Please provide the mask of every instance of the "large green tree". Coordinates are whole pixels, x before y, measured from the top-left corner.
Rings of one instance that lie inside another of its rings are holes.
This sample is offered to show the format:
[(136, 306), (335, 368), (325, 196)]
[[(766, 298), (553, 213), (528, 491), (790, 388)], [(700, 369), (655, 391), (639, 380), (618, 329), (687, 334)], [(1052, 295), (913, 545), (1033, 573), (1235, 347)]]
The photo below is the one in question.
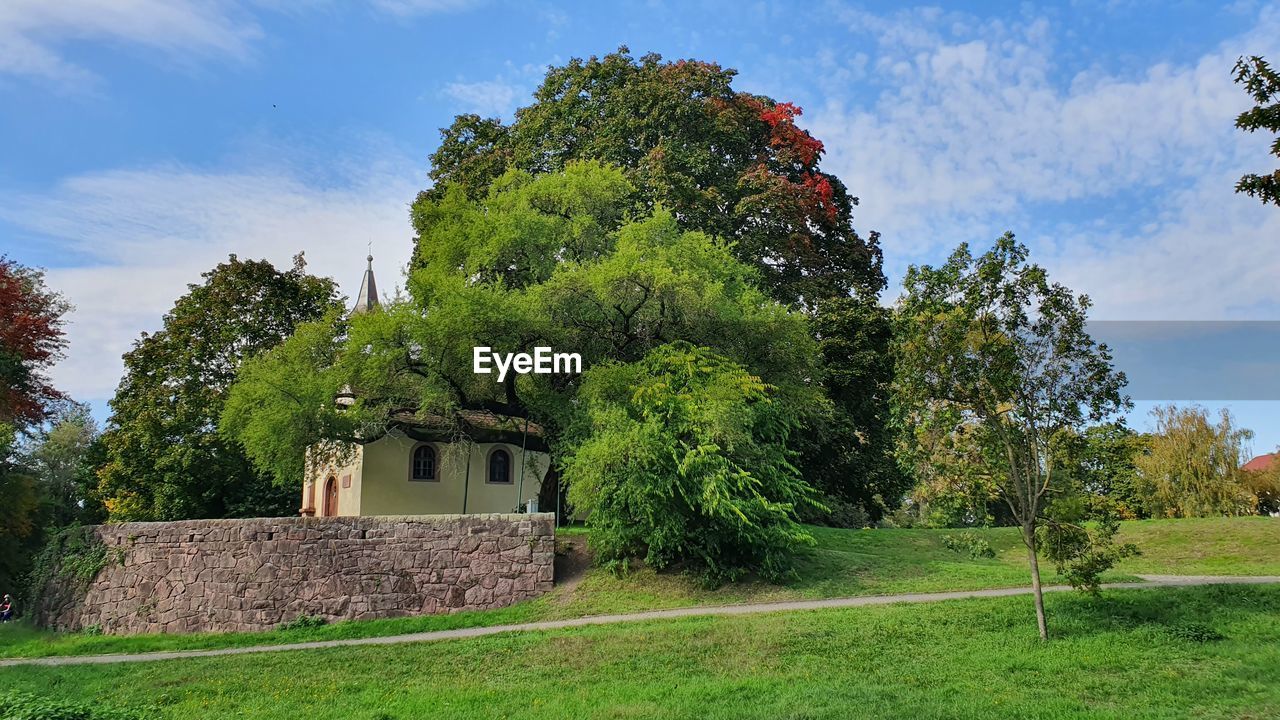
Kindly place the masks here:
[(823, 386), (831, 404), (829, 413), (811, 418), (794, 442), (801, 455), (796, 461), (807, 481), (835, 503), (842, 501), (856, 503), (874, 521), (887, 509), (895, 508), (911, 483), (895, 462), (890, 406), (893, 363), (891, 352), (892, 324), (890, 311), (872, 297), (837, 297), (820, 302), (811, 315), (811, 324), (818, 339), (823, 372)]
[(618, 52), (550, 67), (531, 104), (518, 110), (511, 125), (473, 115), (460, 115), (443, 133), (443, 143), (431, 157), (434, 187), (422, 193), (420, 202), (437, 202), (452, 188), (460, 188), (472, 199), (484, 198), (494, 181), (511, 167), (537, 175), (559, 171), (575, 160), (598, 160), (621, 167), (645, 206), (664, 205), (683, 227), (732, 241), (737, 258), (756, 267), (769, 295), (782, 302), (810, 305), (824, 298), (877, 293), (884, 285), (877, 234), (862, 237), (852, 228), (852, 210), (857, 202), (837, 177), (819, 168), (824, 145), (795, 123), (802, 110), (793, 104), (733, 89), (736, 71), (698, 60), (663, 61), (656, 53), (634, 59), (624, 47)]
[[(242, 442), (256, 462), (284, 482), (295, 482), (305, 469), (306, 449), (321, 441), (372, 440), (389, 429), (398, 413), (411, 412), (451, 427), (463, 438), (468, 432), (463, 411), (487, 410), (540, 423), (556, 457), (569, 457), (592, 440), (593, 432), (570, 432), (595, 405), (579, 399), (584, 380), (579, 375), (508, 375), (504, 381), (473, 371), (473, 348), (484, 346), (501, 353), (530, 352), (538, 345), (580, 354), (585, 367), (640, 364), (652, 371), (663, 366), (652, 354), (676, 341), (688, 342), (770, 386), (767, 402), (783, 404), (793, 414), (824, 411), (825, 401), (813, 383), (819, 357), (804, 315), (768, 298), (758, 287), (758, 271), (736, 259), (725, 242), (682, 228), (672, 211), (635, 205), (635, 189), (621, 170), (593, 162), (569, 163), (563, 171), (535, 176), (514, 169), (496, 180), (484, 198), (475, 200), (459, 187), (415, 204), (419, 264), (408, 283), (410, 297), (349, 318), (338, 316), (304, 326), (284, 345), (246, 364), (223, 413), (223, 431)], [(716, 575), (752, 562), (759, 538), (787, 535), (736, 533), (717, 537), (714, 559), (695, 549), (694, 535), (723, 529), (709, 515), (682, 526), (689, 559)], [(700, 445), (710, 455), (750, 452), (758, 437), (748, 434), (741, 449)], [(351, 406), (337, 411), (332, 398), (344, 389), (355, 399)], [(752, 521), (784, 524), (788, 511)], [(600, 527), (611, 521), (609, 509), (591, 515)], [(787, 504), (788, 498), (768, 492), (769, 502)], [(635, 516), (612, 520), (638, 522)]]
[[(1267, 130), (1277, 135), (1270, 146), (1271, 154), (1280, 159), (1280, 74), (1262, 57), (1252, 56), (1247, 58), (1241, 57), (1235, 67), (1235, 81), (1242, 85), (1255, 104), (1252, 108), (1241, 113), (1236, 120), (1236, 127), (1250, 133), (1260, 130)], [(1273, 172), (1261, 174), (1251, 173), (1242, 176), (1236, 186), (1236, 190), (1257, 198), (1264, 203), (1280, 204), (1280, 167)]]
[(102, 439), (107, 461), (100, 471), (100, 491), (114, 520), (155, 520), (286, 515), (296, 510), (296, 490), (273, 485), (269, 476), (255, 469), (238, 446), (217, 435), (217, 424), (227, 391), (243, 362), (289, 338), (299, 324), (316, 319), (339, 307), (333, 281), (308, 275), (300, 255), (291, 269), (281, 272), (266, 261), (240, 260), (234, 256), (205, 274), (203, 283), (191, 286), (165, 317), (161, 331), (144, 335), (124, 357), (126, 372), (111, 403), (112, 415)]
[(1089, 300), (1050, 280), (1043, 269), (1028, 262), (1028, 250), (1007, 233), (987, 253), (975, 258), (964, 244), (941, 267), (913, 266), (908, 271), (898, 309), (895, 350), (904, 425), (948, 431), (963, 423), (971, 426), (987, 460), (996, 495), (1006, 503), (1026, 546), (1040, 636), (1048, 638), (1038, 560), (1042, 543), (1072, 580), (1096, 590), (1098, 573), (1118, 556), (1108, 545), (1115, 524), (1103, 525), (1104, 532), (1096, 536), (1052, 509), (1070, 488), (1070, 475), (1060, 472), (1061, 444), (1081, 432), (1089, 421), (1098, 421), (1130, 404), (1122, 392), (1126, 379), (1113, 368), (1108, 348), (1092, 340), (1085, 327)]
[(700, 231), (727, 241), (738, 259), (755, 267), (766, 292), (779, 302), (800, 306), (815, 317), (815, 329), (823, 344), (824, 383), (835, 403), (825, 417), (814, 414), (797, 436), (806, 442), (798, 466), (827, 496), (863, 506), (873, 517), (900, 498), (903, 482), (889, 455), (888, 402), (885, 388), (887, 319), (873, 299), (884, 286), (878, 234), (858, 235), (851, 222), (856, 200), (837, 177), (822, 170), (823, 143), (797, 125), (800, 107), (732, 88), (736, 72), (713, 63), (694, 60), (665, 61), (655, 53), (633, 58), (624, 47), (617, 52), (551, 67), (529, 105), (518, 110), (511, 124), (472, 115), (457, 116), (431, 158), (434, 186), (421, 194), (413, 212), (419, 250), (414, 266), (428, 264), (433, 247), (439, 202), (458, 189), (469, 199), (482, 199), (505, 172), (513, 167), (535, 175), (557, 172), (577, 160), (599, 160), (621, 167), (635, 199), (646, 211), (660, 205), (670, 211), (682, 229)]

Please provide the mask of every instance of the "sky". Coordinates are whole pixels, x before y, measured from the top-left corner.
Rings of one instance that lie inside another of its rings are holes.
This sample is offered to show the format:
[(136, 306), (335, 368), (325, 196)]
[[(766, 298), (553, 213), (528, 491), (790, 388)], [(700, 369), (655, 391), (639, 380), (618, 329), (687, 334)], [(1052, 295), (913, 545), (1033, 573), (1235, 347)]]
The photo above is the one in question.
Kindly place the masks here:
[[(734, 87), (803, 106), (800, 123), (826, 144), (823, 168), (838, 175), (859, 199), (855, 227), (881, 233), (891, 303), (909, 264), (941, 262), (960, 241), (982, 249), (1007, 229), (1016, 232), (1055, 279), (1093, 298), (1093, 318), (1110, 321), (1279, 321), (1280, 315), (1280, 209), (1232, 192), (1241, 173), (1273, 171), (1269, 135), (1240, 133), (1232, 122), (1250, 103), (1230, 73), (1238, 56), (1259, 54), (1280, 60), (1280, 3), (1242, 1), (1219, 6), (1197, 2), (956, 3), (941, 7), (892, 3), (500, 2), (496, 0), (293, 0), (6, 0), (0, 4), (0, 254), (47, 270), (47, 282), (77, 306), (68, 324), (69, 352), (53, 373), (54, 382), (104, 418), (122, 370), (120, 357), (143, 332), (155, 332), (175, 299), (228, 254), (267, 259), (284, 268), (302, 250), (310, 271), (335, 278), (348, 295), (356, 291), (369, 247), (384, 291), (395, 288), (412, 249), (407, 205), (428, 183), (428, 157), (455, 113), (473, 112), (508, 119), (530, 96), (548, 65), (628, 47), (635, 53), (710, 60), (739, 71)], [(1280, 446), (1280, 396), (1249, 400), (1199, 397), (1190, 388), (1181, 399), (1231, 409), (1262, 453)], [(1153, 398), (1138, 402), (1129, 424), (1144, 429)]]

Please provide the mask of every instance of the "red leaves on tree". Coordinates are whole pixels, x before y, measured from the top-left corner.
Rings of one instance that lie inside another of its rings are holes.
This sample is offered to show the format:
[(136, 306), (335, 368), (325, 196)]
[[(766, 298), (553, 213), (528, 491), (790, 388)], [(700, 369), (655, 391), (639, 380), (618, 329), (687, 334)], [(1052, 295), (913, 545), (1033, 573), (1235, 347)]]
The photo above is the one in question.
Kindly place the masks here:
[(809, 191), (814, 203), (825, 215), (829, 221), (835, 222), (837, 218), (837, 209), (833, 201), (834, 191), (827, 176), (822, 174), (805, 173), (802, 185)]
[(804, 113), (801, 107), (789, 102), (781, 102), (767, 108), (760, 101), (755, 101), (760, 107), (759, 118), (771, 127), (770, 146), (776, 151), (779, 159), (785, 162), (797, 162), (806, 167), (812, 167), (824, 150), (823, 143), (795, 124), (794, 119)]
[(45, 288), (41, 274), (0, 256), (0, 421), (26, 423), (39, 422), (47, 416), (48, 404), (66, 397), (47, 382), (44, 372), (59, 359), (66, 344), (61, 319), (68, 307), (61, 297)]

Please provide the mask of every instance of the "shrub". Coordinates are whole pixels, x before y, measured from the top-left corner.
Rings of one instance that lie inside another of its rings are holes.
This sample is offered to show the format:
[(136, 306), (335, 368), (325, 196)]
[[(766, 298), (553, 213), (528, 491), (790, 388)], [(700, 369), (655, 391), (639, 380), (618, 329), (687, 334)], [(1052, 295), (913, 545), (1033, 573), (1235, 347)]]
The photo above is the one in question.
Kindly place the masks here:
[(323, 617), (315, 615), (300, 615), (289, 622), (282, 623), (279, 627), (280, 630), (302, 630), (316, 628), (326, 625), (328, 621)]
[(942, 536), (942, 542), (948, 549), (961, 554), (967, 554), (971, 559), (993, 558), (997, 555), (987, 540), (971, 532), (963, 532), (953, 536), (949, 534)]
[(584, 413), (572, 435), (577, 438), (564, 458), (564, 481), (569, 485), (571, 503), (588, 515), (589, 541), (601, 563), (620, 570), (631, 558), (641, 558), (656, 569), (681, 565), (699, 574), (708, 585), (730, 581), (752, 572), (774, 581), (792, 572), (795, 550), (814, 541), (797, 521), (796, 505), (814, 502), (812, 489), (798, 476), (785, 442), (795, 423), (786, 403), (775, 398), (773, 389), (727, 358), (682, 341), (656, 348), (639, 362), (599, 364), (585, 374), (580, 395)]
[(98, 703), (93, 704), (52, 699), (25, 693), (9, 691), (0, 691), (0, 717), (4, 720), (148, 720), (159, 716), (154, 710), (143, 710), (114, 707), (106, 707)]
[(94, 534), (92, 528), (74, 524), (55, 532), (35, 557), (26, 584), (26, 607), (33, 611), (38, 605), (38, 600), (46, 590), (50, 582), (56, 579), (76, 589), (84, 589), (102, 569), (113, 563), (121, 561), (122, 553), (112, 553)]
[(1190, 642), (1203, 643), (1224, 640), (1224, 636), (1209, 626), (1199, 623), (1185, 623), (1167, 628), (1167, 632), (1174, 638)]

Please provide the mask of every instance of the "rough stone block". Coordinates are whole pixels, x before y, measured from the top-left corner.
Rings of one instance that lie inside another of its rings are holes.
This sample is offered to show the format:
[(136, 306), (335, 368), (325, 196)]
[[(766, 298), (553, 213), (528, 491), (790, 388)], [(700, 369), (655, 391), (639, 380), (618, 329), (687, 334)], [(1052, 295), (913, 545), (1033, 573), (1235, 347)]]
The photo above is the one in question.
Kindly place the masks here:
[(332, 620), (381, 617), (499, 607), (549, 591), (553, 579), (554, 517), (545, 514), (342, 518), (295, 518), (132, 523), (96, 527), (94, 532), (104, 544), (122, 549), (123, 562), (107, 566), (88, 585), (55, 580), (46, 588), (36, 612), (37, 622), (60, 629), (76, 629), (95, 624), (112, 633), (264, 630), (303, 614), (317, 614)]

